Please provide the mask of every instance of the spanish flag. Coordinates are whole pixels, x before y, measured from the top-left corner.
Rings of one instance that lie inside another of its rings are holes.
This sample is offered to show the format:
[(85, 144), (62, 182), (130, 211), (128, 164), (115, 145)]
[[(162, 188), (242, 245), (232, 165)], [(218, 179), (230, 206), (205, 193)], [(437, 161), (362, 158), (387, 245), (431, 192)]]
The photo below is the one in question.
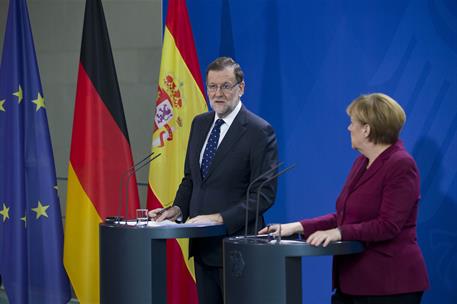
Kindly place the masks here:
[[(119, 188), (121, 176), (131, 167), (133, 162), (124, 113), (103, 8), (100, 0), (88, 0), (86, 3), (74, 115), (68, 179), (67, 202), (64, 250), (64, 264), (77, 297), (81, 303), (99, 303), (99, 225), (105, 217), (119, 214)], [(129, 189), (129, 210), (125, 217), (134, 217), (134, 211), (139, 205), (138, 191), (134, 176), (128, 185)]]
[[(152, 141), (152, 150), (162, 155), (150, 165), (148, 194), (147, 204), (149, 209), (164, 207), (171, 205), (183, 175), (184, 162), (189, 134), (192, 121), (197, 114), (207, 111), (207, 106), (204, 96), (203, 85), (185, 0), (169, 0), (164, 33), (162, 55), (157, 97), (156, 102), (156, 113), (154, 119), (154, 131)], [(167, 240), (167, 304), (190, 303), (198, 303), (193, 263), (193, 259), (188, 260), (188, 239)]]

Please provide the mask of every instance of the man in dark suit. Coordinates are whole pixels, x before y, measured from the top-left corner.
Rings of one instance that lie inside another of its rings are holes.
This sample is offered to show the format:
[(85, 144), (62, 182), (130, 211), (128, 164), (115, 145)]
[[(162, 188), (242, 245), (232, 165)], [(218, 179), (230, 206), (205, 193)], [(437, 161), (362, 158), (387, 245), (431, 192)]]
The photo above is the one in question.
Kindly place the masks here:
[[(213, 111), (196, 116), (193, 120), (187, 149), (183, 178), (176, 195), (173, 207), (163, 212), (156, 220), (170, 219), (174, 220), (180, 217), (190, 223), (216, 222), (225, 224), (229, 235), (243, 234), (246, 208), (249, 208), (249, 231), (254, 232), (255, 205), (257, 188), (255, 184), (249, 196), (249, 203), (246, 207), (246, 192), (249, 184), (257, 177), (271, 168), (277, 161), (277, 145), (275, 133), (271, 125), (245, 108), (240, 99), (244, 92), (245, 84), (242, 69), (232, 58), (222, 57), (212, 62), (207, 69), (207, 93)], [(194, 256), (198, 292), (200, 304), (215, 304), (223, 302), (222, 269), (222, 237), (191, 239), (190, 246), (190, 255)], [(264, 213), (273, 203), (276, 192), (276, 182), (272, 181), (263, 187), (260, 197), (260, 214)], [(155, 217), (159, 209), (151, 211), (150, 216)], [(259, 223), (264, 226), (263, 216)]]

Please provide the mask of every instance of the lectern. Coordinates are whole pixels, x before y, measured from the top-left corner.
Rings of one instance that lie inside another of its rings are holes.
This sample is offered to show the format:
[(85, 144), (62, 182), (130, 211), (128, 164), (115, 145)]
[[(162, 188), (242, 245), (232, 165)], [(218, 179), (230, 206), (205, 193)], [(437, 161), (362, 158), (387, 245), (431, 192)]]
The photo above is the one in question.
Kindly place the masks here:
[(301, 284), (301, 257), (308, 256), (337, 255), (358, 253), (364, 250), (362, 243), (353, 241), (343, 241), (330, 243), (326, 248), (310, 246), (306, 242), (298, 240), (282, 240), (278, 242), (258, 237), (234, 237), (224, 239), (223, 243), (224, 265), (224, 304), (250, 304), (255, 303), (270, 304), (298, 304), (302, 303)]
[(119, 303), (166, 303), (166, 240), (176, 238), (194, 238), (226, 235), (226, 229), (224, 225), (194, 225), (182, 224), (154, 227), (141, 227), (118, 224), (112, 224), (104, 223), (99, 226), (100, 240), (100, 302), (112, 304)]

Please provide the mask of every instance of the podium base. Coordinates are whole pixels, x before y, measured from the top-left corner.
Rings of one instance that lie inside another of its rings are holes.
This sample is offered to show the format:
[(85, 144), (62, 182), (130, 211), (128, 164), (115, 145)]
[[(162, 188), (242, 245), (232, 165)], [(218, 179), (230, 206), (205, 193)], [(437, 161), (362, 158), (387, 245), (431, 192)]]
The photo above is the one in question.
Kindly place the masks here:
[(297, 240), (269, 241), (264, 238), (246, 237), (225, 238), (223, 242), (224, 262), (224, 304), (248, 304), (252, 303), (279, 304), (283, 303), (292, 304), (302, 304), (301, 279), (301, 256), (317, 256), (347, 254), (357, 253), (363, 251), (363, 245), (359, 242), (335, 242), (326, 247), (318, 247), (310, 246), (306, 242)]

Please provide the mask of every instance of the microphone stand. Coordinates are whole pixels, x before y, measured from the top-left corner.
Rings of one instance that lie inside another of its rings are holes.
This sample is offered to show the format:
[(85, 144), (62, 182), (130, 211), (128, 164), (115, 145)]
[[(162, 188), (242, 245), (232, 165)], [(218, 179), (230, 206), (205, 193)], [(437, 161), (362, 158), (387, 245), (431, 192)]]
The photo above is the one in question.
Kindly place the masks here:
[(291, 165), (272, 176), (268, 178), (260, 184), (257, 190), (257, 200), (256, 205), (255, 224), (255, 234), (257, 237), (258, 233), (258, 227), (259, 209), (259, 205), (261, 190), (264, 185), (269, 182), (275, 179), (281, 175), (285, 173), (290, 170), (296, 166), (296, 164), (293, 164)]
[(150, 163), (161, 155), (161, 153), (158, 154), (144, 162), (142, 165), (137, 168), (135, 168), (129, 172), (125, 186), (126, 190), (125, 189), (126, 194), (125, 201), (125, 211), (126, 219), (125, 223), (127, 224), (128, 206), (128, 201), (129, 187), (128, 187), (131, 176)]
[(118, 205), (118, 209), (117, 213), (119, 215), (115, 217), (115, 220), (119, 220), (118, 221), (122, 219), (121, 213), (122, 203), (122, 197), (124, 186), (124, 181), (127, 175), (139, 165), (145, 161), (155, 153), (154, 151), (150, 153), (140, 161), (128, 168), (121, 176), (119, 184), (119, 196)]
[(278, 163), (271, 165), (271, 168), (254, 179), (248, 186), (246, 192), (246, 204), (245, 223), (245, 237), (247, 237), (248, 233), (248, 219), (249, 195), (251, 187), (258, 181), (274, 171), (275, 170), (282, 165), (283, 165), (283, 162), (278, 162)]

